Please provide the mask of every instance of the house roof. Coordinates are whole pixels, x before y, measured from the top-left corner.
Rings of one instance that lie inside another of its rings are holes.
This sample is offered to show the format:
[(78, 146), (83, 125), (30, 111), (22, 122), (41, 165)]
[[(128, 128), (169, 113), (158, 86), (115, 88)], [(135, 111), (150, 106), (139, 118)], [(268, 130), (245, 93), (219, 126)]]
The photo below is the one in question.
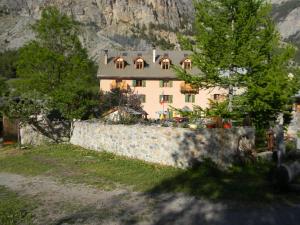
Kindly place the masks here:
[(115, 107), (106, 112), (101, 116), (105, 117), (108, 116), (108, 115), (117, 111), (122, 111), (132, 115), (148, 115), (148, 113), (142, 109), (135, 109), (128, 107), (124, 106), (126, 107), (117, 107), (119, 106)]
[[(153, 58), (153, 50), (147, 51), (108, 51), (108, 57), (107, 64), (104, 63), (105, 54), (103, 51), (100, 57), (99, 67), (98, 74), (98, 78), (103, 79), (151, 79), (177, 79), (175, 72), (171, 69), (167, 70), (163, 70), (159, 63), (161, 59), (167, 56), (171, 60), (173, 65), (177, 65), (180, 66), (180, 62), (188, 56), (192, 52), (188, 51), (168, 51), (156, 50), (156, 56), (155, 63), (152, 62)], [(124, 69), (117, 69), (115, 66), (114, 59), (117, 57), (122, 57), (127, 63)], [(144, 69), (137, 69), (134, 65), (134, 61), (136, 58), (141, 57), (145, 62)], [(200, 72), (195, 67), (189, 72), (193, 74), (197, 74)]]

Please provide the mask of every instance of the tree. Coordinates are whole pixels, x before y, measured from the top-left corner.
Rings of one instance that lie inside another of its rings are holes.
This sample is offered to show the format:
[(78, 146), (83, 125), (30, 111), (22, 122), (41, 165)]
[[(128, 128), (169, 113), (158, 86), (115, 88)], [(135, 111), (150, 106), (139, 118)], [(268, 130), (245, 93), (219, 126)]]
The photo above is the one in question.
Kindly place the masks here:
[[(186, 81), (204, 88), (222, 87), (229, 90), (228, 110), (235, 115), (249, 115), (257, 128), (264, 128), (268, 127), (270, 122), (275, 122), (279, 114), (285, 112), (290, 109), (291, 98), (300, 88), (298, 71), (293, 68), (290, 63), (294, 55), (295, 51), (293, 47), (280, 41), (280, 36), (270, 16), (271, 5), (263, 0), (202, 0), (195, 3), (196, 14), (195, 17), (195, 35), (193, 38), (193, 44), (187, 37), (181, 37), (182, 46), (193, 51), (192, 57), (193, 61), (193, 66), (198, 68), (201, 72), (197, 75), (191, 74), (181, 68), (177, 67), (176, 70), (178, 77)], [(240, 95), (233, 98), (233, 91), (235, 87), (245, 91)], [(287, 75), (293, 70), (293, 78)]]
[(8, 88), (7, 81), (16, 77), (16, 65), (18, 56), (18, 52), (13, 50), (8, 50), (10, 51), (0, 52), (0, 97), (1, 97), (8, 92)]
[(44, 112), (48, 112), (52, 110), (58, 110), (65, 119), (76, 119), (88, 118), (93, 112), (98, 103), (96, 98), (98, 89), (97, 85), (96, 76), (97, 67), (93, 61), (89, 59), (86, 51), (82, 46), (78, 37), (79, 32), (78, 25), (75, 21), (66, 15), (59, 12), (56, 8), (50, 7), (43, 10), (41, 18), (32, 28), (36, 35), (36, 40), (30, 42), (19, 50), (19, 57), (17, 65), (17, 80), (12, 83), (15, 89), (14, 96), (19, 96), (22, 100), (24, 95), (27, 100), (34, 93), (34, 98), (38, 95), (41, 101), (45, 102), (44, 108)]
[(2, 97), (7, 90), (7, 86), (5, 80), (5, 79), (0, 76), (0, 99)]
[(18, 51), (14, 50), (7, 50), (9, 51), (1, 52), (0, 53), (0, 77), (2, 77), (6, 79), (11, 79), (16, 77), (16, 71), (18, 55)]

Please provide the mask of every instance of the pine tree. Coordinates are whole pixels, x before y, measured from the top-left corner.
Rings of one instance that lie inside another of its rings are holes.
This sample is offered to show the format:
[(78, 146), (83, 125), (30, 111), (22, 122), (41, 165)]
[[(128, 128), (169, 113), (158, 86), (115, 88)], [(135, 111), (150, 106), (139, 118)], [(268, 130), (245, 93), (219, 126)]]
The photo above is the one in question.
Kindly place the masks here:
[[(281, 43), (280, 36), (270, 15), (271, 6), (265, 0), (202, 0), (195, 3), (196, 14), (195, 17), (195, 35), (192, 42), (186, 37), (182, 37), (182, 47), (193, 51), (192, 57), (193, 65), (201, 71), (198, 75), (190, 74), (177, 66), (176, 71), (179, 78), (191, 83), (199, 85), (202, 88), (221, 87), (229, 90), (229, 102), (228, 106), (229, 110), (236, 114), (242, 113), (249, 115), (257, 127), (267, 127), (271, 121), (275, 121), (279, 114), (284, 112), (289, 109), (291, 97), (299, 90), (299, 73), (289, 65), (295, 53), (294, 48), (287, 44)], [(244, 94), (232, 99), (232, 92), (234, 87), (244, 90)], [(293, 70), (293, 79), (287, 75)]]

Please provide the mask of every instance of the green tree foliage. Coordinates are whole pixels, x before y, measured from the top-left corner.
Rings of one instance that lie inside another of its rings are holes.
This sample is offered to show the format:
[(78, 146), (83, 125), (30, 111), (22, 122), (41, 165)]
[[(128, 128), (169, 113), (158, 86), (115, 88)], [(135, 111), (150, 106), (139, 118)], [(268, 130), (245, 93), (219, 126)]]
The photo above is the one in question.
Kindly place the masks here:
[(40, 95), (41, 101), (47, 99), (44, 110), (48, 111), (55, 110), (59, 110), (63, 117), (68, 119), (79, 118), (77, 119), (86, 118), (90, 115), (97, 104), (97, 87), (96, 74), (97, 68), (92, 60), (89, 59), (86, 51), (82, 46), (78, 37), (79, 31), (76, 22), (66, 15), (60, 13), (56, 8), (50, 7), (43, 10), (41, 18), (33, 27), (33, 31), (35, 32), (37, 39), (29, 43), (20, 49), (17, 67), (17, 73), (18, 79), (13, 84), (16, 91), (13, 95), (17, 95), (22, 98), (25, 94), (28, 99), (32, 93)]
[(0, 97), (7, 93), (8, 92), (8, 88), (7, 81), (16, 77), (16, 72), (18, 53), (17, 51), (9, 50), (10, 51), (0, 52)]
[[(275, 121), (279, 114), (285, 112), (290, 108), (291, 98), (300, 88), (298, 71), (291, 67), (290, 62), (294, 55), (295, 51), (293, 47), (282, 43), (280, 40), (280, 36), (270, 16), (271, 5), (263, 0), (202, 0), (195, 3), (196, 14), (195, 17), (195, 29), (196, 34), (193, 38), (193, 42), (185, 37), (181, 37), (183, 48), (192, 50), (193, 66), (198, 68), (201, 72), (197, 75), (191, 74), (180, 68), (176, 68), (177, 73), (180, 78), (188, 82), (199, 85), (202, 88), (221, 87), (227, 89), (231, 87), (236, 87), (245, 92), (237, 97), (233, 100), (233, 111), (235, 115), (246, 114), (250, 116), (257, 127), (267, 127), (271, 121)], [(293, 78), (288, 76), (289, 72), (293, 72)]]
[(7, 89), (7, 87), (5, 79), (0, 76), (0, 97), (3, 96)]
[(10, 50), (9, 51), (1, 52), (0, 53), (0, 77), (8, 79), (15, 78), (16, 76), (16, 72), (18, 55), (18, 51)]

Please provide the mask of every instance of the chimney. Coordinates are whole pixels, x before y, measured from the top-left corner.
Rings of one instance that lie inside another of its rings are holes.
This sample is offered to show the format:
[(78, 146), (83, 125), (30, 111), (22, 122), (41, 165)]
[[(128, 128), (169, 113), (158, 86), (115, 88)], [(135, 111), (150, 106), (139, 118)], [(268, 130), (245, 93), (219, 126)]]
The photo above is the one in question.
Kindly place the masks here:
[(153, 47), (153, 63), (157, 62), (156, 61), (156, 49), (154, 45)]
[(108, 50), (104, 50), (104, 64), (107, 65), (108, 63)]

